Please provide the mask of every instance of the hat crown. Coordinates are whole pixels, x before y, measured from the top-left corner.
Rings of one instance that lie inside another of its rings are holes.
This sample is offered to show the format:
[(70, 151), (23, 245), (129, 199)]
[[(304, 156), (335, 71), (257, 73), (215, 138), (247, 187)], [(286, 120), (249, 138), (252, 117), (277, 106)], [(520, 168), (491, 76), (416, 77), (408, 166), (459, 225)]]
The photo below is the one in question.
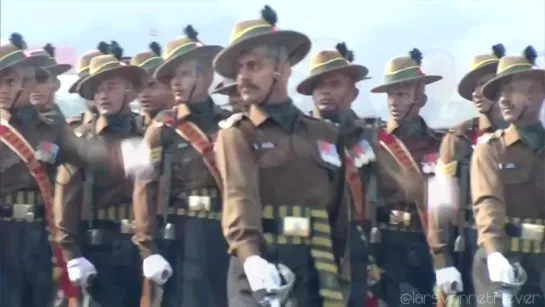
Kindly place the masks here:
[(199, 42), (195, 41), (190, 38), (186, 36), (181, 36), (167, 43), (164, 49), (162, 56), (164, 60), (168, 59), (169, 58), (180, 50), (184, 48), (189, 48), (191, 49), (201, 42)]
[(80, 57), (78, 59), (76, 63), (76, 73), (80, 73), (87, 69), (88, 69), (92, 59), (97, 56), (103, 55), (103, 53), (97, 50), (92, 50), (87, 52)]
[(499, 58), (492, 54), (484, 54), (482, 55), (478, 55), (474, 57), (471, 63), (471, 70), (477, 69), (478, 68), (484, 65), (496, 63), (498, 63), (499, 59)]
[(130, 64), (132, 65), (139, 66), (143, 63), (153, 58), (158, 58), (158, 56), (154, 53), (152, 51), (148, 50), (149, 51), (145, 51), (138, 53), (131, 58)]
[(420, 67), (419, 66), (410, 56), (398, 56), (400, 57), (395, 57), (388, 62), (386, 66), (385, 73), (387, 75), (392, 74), (407, 69)]
[(497, 74), (500, 74), (509, 71), (513, 69), (520, 70), (527, 70), (532, 69), (534, 65), (533, 64), (529, 62), (527, 58), (523, 56), (503, 56), (499, 61), (497, 70)]
[(125, 64), (121, 63), (115, 56), (111, 55), (107, 54), (109, 55), (99, 55), (92, 58), (89, 65), (89, 73), (91, 76), (94, 75), (99, 72), (103, 69), (107, 67), (110, 68), (114, 67), (125, 66)]
[(16, 52), (23, 51), (8, 41), (5, 41), (7, 42), (1, 44), (0, 47), (0, 61), (4, 58)]
[(266, 29), (271, 30), (273, 26), (269, 23), (263, 19), (255, 19), (251, 20), (247, 20), (236, 23), (233, 27), (231, 32), (230, 41), (231, 43), (237, 40), (246, 34), (253, 30), (262, 29)]

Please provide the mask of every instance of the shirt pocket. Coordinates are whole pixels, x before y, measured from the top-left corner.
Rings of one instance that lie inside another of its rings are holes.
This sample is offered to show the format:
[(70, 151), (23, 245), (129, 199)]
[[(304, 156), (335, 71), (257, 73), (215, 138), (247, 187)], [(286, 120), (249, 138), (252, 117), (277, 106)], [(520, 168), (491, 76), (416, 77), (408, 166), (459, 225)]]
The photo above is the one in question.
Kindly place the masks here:
[(254, 148), (257, 154), (257, 161), (260, 168), (273, 168), (285, 166), (294, 158), (294, 152), (291, 138), (286, 137), (280, 139), (268, 141), (264, 140), (260, 140), (259, 143), (254, 143)]

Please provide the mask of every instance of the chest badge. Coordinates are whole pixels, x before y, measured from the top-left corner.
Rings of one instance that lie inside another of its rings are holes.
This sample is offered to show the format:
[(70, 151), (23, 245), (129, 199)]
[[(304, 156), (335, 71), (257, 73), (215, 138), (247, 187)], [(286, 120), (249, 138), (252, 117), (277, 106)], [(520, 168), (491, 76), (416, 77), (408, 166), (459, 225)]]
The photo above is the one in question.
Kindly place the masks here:
[(432, 153), (424, 155), (421, 161), (421, 169), (423, 173), (427, 175), (431, 175), (435, 174), (437, 164), (438, 160), (438, 154), (436, 153)]
[(372, 147), (368, 141), (363, 139), (353, 147), (351, 151), (351, 154), (353, 158), (355, 166), (359, 168), (370, 163), (375, 161), (376, 157)]
[(321, 159), (325, 162), (335, 166), (340, 167), (341, 165), (341, 161), (334, 144), (324, 141), (317, 141), (318, 148)]

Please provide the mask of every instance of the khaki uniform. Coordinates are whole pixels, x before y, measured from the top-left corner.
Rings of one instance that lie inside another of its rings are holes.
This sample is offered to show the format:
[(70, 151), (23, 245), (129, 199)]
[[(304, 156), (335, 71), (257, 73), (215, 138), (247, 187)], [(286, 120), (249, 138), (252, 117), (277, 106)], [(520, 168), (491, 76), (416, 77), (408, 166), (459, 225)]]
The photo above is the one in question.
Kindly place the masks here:
[[(135, 206), (148, 209), (135, 214), (136, 230), (133, 240), (139, 247), (144, 258), (157, 252), (156, 239), (162, 254), (172, 262), (175, 272), (167, 284), (165, 291), (166, 300), (180, 306), (224, 306), (226, 302), (225, 284), (228, 262), (227, 247), (221, 232), (220, 221), (222, 209), (221, 190), (218, 186), (218, 171), (212, 171), (206, 163), (215, 161), (209, 153), (213, 146), (218, 129), (218, 123), (230, 114), (218, 108), (210, 98), (198, 106), (200, 112), (194, 109), (194, 105), (181, 104), (171, 109), (160, 112), (146, 131), (145, 139), (149, 144), (157, 170), (157, 175), (149, 180), (140, 180), (136, 183), (133, 197)], [(201, 136), (196, 138), (178, 125), (185, 123)], [(200, 140), (209, 144), (205, 157), (199, 151)], [(152, 216), (160, 216), (159, 226), (148, 218)], [(164, 230), (167, 223), (175, 229)], [(162, 230), (157, 235), (156, 227)], [(167, 245), (174, 245), (170, 249)]]
[(88, 110), (84, 112), (80, 113), (80, 115), (71, 117), (67, 119), (67, 122), (72, 129), (75, 129), (83, 125), (86, 125), (92, 122), (95, 115), (95, 114)]
[[(476, 255), (474, 265), (475, 287), (478, 294), (488, 293), (496, 287), (489, 282), (486, 264), (486, 255), (495, 252), (503, 253), (508, 259), (519, 261), (528, 274), (528, 280), (516, 297), (532, 296), (531, 304), (538, 306), (545, 304), (543, 285), (543, 278), (545, 271), (543, 264), (545, 250), (543, 245), (545, 210), (545, 192), (545, 149), (533, 150), (524, 142), (514, 125), (504, 130), (499, 130), (487, 141), (477, 145), (472, 161), (471, 170), (471, 189), (478, 235), (478, 245), (483, 248)], [(501, 306), (500, 299), (478, 306)], [(522, 302), (517, 306), (523, 306)]]

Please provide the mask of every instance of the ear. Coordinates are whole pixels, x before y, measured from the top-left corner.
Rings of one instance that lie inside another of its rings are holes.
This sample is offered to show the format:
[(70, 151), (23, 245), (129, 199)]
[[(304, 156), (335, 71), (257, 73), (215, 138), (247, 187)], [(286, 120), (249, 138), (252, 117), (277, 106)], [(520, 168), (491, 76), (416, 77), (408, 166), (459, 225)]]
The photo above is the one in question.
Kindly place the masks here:
[(59, 90), (61, 86), (61, 83), (59, 79), (57, 78), (55, 78), (55, 90), (54, 90), (55, 92)]
[(426, 94), (424, 93), (422, 93), (420, 98), (419, 100), (419, 104), (421, 108), (425, 106), (427, 102), (428, 98)]
[(356, 99), (359, 95), (359, 90), (358, 88), (354, 86), (353, 91), (353, 100), (357, 100)]

